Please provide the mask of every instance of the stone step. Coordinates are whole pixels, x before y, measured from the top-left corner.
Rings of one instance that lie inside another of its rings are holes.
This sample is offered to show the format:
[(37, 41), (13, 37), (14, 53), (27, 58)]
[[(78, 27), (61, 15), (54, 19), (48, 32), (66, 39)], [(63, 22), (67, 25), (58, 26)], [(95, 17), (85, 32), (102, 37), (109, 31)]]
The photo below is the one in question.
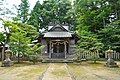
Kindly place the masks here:
[(48, 62), (52, 63), (57, 62), (73, 62), (73, 60), (71, 59), (45, 59), (41, 61), (44, 62)]

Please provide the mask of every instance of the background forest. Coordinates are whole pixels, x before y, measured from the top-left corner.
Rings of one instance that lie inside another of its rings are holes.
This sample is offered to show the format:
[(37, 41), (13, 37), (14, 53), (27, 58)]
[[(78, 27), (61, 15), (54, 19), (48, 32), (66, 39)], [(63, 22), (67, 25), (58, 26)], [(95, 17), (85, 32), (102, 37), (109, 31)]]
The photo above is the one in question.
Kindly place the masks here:
[[(14, 43), (14, 47), (19, 47), (15, 49), (13, 51), (25, 52), (28, 48), (26, 45), (31, 43), (38, 34), (41, 33), (42, 30), (47, 30), (47, 25), (51, 22), (59, 21), (61, 24), (64, 23), (68, 23), (70, 27), (70, 29), (79, 35), (81, 39), (79, 40), (77, 44), (80, 49), (82, 50), (89, 51), (93, 51), (100, 50), (104, 51), (108, 49), (110, 47), (118, 52), (120, 52), (120, 0), (72, 0), (74, 1), (68, 0), (44, 0), (42, 4), (41, 5), (39, 0), (38, 0), (35, 5), (33, 9), (33, 10), (30, 11), (30, 6), (28, 0), (21, 0), (21, 4), (18, 6), (16, 6), (17, 12), (16, 18), (15, 16), (12, 21), (7, 21), (3, 20), (3, 24), (6, 31), (4, 33), (0, 33), (0, 41), (2, 45), (6, 44), (7, 43), (12, 44), (12, 48)], [(18, 38), (18, 35), (20, 35), (20, 38)], [(15, 43), (16, 41), (17, 43), (17, 44)]]

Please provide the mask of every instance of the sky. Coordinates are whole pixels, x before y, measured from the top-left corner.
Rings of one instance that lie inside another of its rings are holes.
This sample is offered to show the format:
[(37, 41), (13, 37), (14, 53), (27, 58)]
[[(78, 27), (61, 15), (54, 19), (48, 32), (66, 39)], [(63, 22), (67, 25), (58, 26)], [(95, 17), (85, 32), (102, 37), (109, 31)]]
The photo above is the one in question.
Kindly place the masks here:
[[(21, 2), (21, 0), (0, 0), (1, 1), (5, 1), (4, 5), (3, 3), (3, 8), (4, 6), (12, 11), (12, 12), (17, 13), (17, 11), (14, 7), (13, 5), (14, 5), (18, 6)], [(32, 10), (34, 6), (37, 1), (38, 0), (28, 0), (30, 5), (30, 9)], [(4, 31), (4, 29), (2, 25), (2, 21), (0, 21), (0, 32)], [(39, 0), (42, 5), (43, 0)], [(0, 18), (6, 17), (4, 16), (0, 16)], [(8, 14), (8, 15), (5, 16), (12, 16)]]
[[(17, 10), (14, 7), (13, 5), (15, 5), (18, 6), (21, 3), (21, 0), (0, 0), (0, 3), (1, 1), (5, 1), (5, 4), (3, 6), (5, 6), (6, 8), (10, 9), (12, 12), (16, 14), (17, 13)], [(30, 5), (30, 10), (32, 10), (35, 4), (38, 0), (28, 0)], [(4, 31), (3, 26), (1, 26), (2, 25), (2, 22), (0, 21), (0, 32)], [(9, 14), (8, 15), (6, 15), (7, 17), (11, 17), (12, 15)], [(39, 0), (42, 5), (42, 3), (44, 0)], [(5, 16), (0, 16), (0, 18), (5, 17)], [(71, 0), (72, 2), (73, 0)], [(7, 19), (4, 19), (7, 20)], [(0, 6), (1, 7), (1, 6)], [(14, 16), (14, 15), (13, 15)]]
[[(18, 5), (21, 3), (21, 0), (6, 0), (7, 4), (8, 2), (9, 7), (12, 7), (13, 4)], [(37, 0), (28, 0), (30, 5), (30, 9), (32, 9), (34, 6)], [(42, 0), (38, 0), (42, 3), (44, 1)]]

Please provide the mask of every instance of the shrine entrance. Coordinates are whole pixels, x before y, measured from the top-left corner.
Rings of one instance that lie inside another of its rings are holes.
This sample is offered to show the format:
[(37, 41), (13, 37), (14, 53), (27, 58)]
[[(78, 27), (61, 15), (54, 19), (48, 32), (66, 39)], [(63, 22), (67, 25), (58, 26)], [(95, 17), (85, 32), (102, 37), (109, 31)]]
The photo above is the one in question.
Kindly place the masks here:
[(67, 48), (68, 50), (67, 46), (67, 42), (63, 41), (51, 41), (50, 44), (50, 50), (49, 57), (52, 58), (66, 58)]
[(53, 50), (53, 53), (64, 53), (64, 43), (56, 43), (58, 44), (53, 44), (53, 48), (52, 46)]

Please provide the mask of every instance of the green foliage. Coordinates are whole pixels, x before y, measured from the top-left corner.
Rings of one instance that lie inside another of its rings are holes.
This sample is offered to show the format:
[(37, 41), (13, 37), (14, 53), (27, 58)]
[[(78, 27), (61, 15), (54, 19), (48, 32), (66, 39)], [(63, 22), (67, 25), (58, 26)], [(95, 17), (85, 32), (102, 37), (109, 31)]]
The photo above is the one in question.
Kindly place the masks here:
[(85, 31), (81, 31), (81, 35), (80, 33), (81, 38), (78, 42), (78, 47), (84, 49), (86, 51), (90, 51), (95, 52), (93, 51), (101, 50), (103, 48), (103, 44), (101, 43), (99, 39), (97, 39), (97, 35), (94, 34), (90, 32)]
[(27, 35), (23, 32), (13, 32), (15, 33), (11, 33), (9, 45), (10, 45), (10, 49), (16, 54), (18, 54), (18, 62), (21, 62), (19, 61), (20, 55), (20, 53), (24, 54), (26, 51), (28, 47), (28, 45), (30, 42), (30, 38), (25, 36)]
[(37, 1), (32, 11), (31, 12), (30, 17), (27, 23), (34, 26), (35, 28), (36, 26), (37, 31), (39, 31), (39, 27), (40, 27), (42, 22), (41, 22), (40, 18), (41, 14), (41, 8), (42, 6), (39, 1)]
[(112, 21), (115, 21), (115, 19), (119, 20), (120, 13), (119, 15), (119, 13), (120, 9), (118, 9), (119, 3), (118, 4), (119, 0), (112, 1), (108, 0), (104, 1), (100, 0), (75, 0), (74, 5), (75, 13), (77, 17), (76, 18), (77, 25), (78, 27), (76, 28), (80, 29), (85, 26), (87, 26), (87, 28), (88, 30), (96, 33), (96, 32), (102, 28), (106, 27), (104, 26), (111, 23), (110, 19), (112, 18), (110, 17), (113, 13), (114, 15), (114, 17)]
[(18, 6), (18, 10), (17, 19), (23, 22), (24, 23), (26, 23), (28, 20), (29, 12), (28, 14), (29, 10), (29, 4), (28, 0), (21, 0), (21, 4)]
[(120, 24), (119, 26), (120, 22), (120, 21), (115, 21), (117, 22), (114, 22), (111, 24), (107, 26), (103, 29), (102, 28), (99, 32), (99, 38), (101, 38), (102, 42), (105, 46), (105, 50), (106, 48), (107, 50), (110, 45), (114, 50), (119, 51), (120, 47), (120, 46), (116, 46), (119, 44), (120, 44)]
[(14, 54), (18, 54), (18, 63), (19, 61), (20, 54), (21, 52), (24, 56), (26, 52), (27, 53), (28, 48), (29, 48), (28, 44), (30, 44), (31, 40), (35, 39), (35, 38), (38, 34), (35, 27), (33, 27), (33, 26), (22, 23), (16, 23), (8, 21), (7, 21), (5, 22), (4, 23), (4, 24), (7, 28), (8, 26), (9, 32), (9, 37), (11, 37), (7, 39), (9, 39), (10, 50), (11, 49), (13, 53), (14, 51)]
[(33, 63), (34, 65), (36, 61), (37, 63), (38, 59), (39, 61), (41, 57), (41, 48), (42, 50), (44, 46), (42, 46), (38, 43), (32, 46), (29, 46), (28, 51), (27, 49), (27, 54), (25, 55), (29, 56), (30, 61), (34, 62)]
[(37, 29), (38, 30), (44, 28), (46, 29), (48, 27), (46, 27), (50, 22), (59, 21), (61, 23), (65, 22), (71, 24), (73, 24), (74, 20), (73, 22), (74, 18), (73, 18), (74, 16), (72, 15), (74, 15), (72, 11), (69, 11), (72, 9), (71, 2), (68, 0), (47, 0), (42, 2), (44, 3), (42, 4), (41, 5), (39, 1), (37, 1), (31, 13), (30, 20), (29, 18), (28, 24), (34, 25)]
[(27, 37), (30, 37), (31, 40), (34, 40), (37, 35), (38, 37), (39, 32), (38, 34), (36, 27), (34, 27), (31, 25), (30, 25), (23, 23), (17, 23), (17, 24), (21, 30), (25, 32)]
[(100, 59), (100, 56), (98, 55), (91, 55), (87, 54), (86, 57), (87, 55), (87, 60), (91, 60), (95, 62), (94, 63), (96, 63), (96, 61)]
[(0, 43), (3, 42), (4, 38), (4, 34), (2, 33), (0, 33)]
[(77, 47), (76, 52), (74, 55), (76, 57), (76, 61), (79, 61), (77, 62), (81, 61), (82, 55), (82, 54), (85, 50), (82, 48)]
[[(99, 50), (107, 50), (110, 45), (114, 50), (119, 51), (120, 51), (120, 45), (119, 47), (120, 41), (120, 19), (120, 9), (118, 8), (120, 4), (120, 1), (118, 0), (110, 1), (112, 0), (101, 1), (103, 0), (75, 0), (74, 3), (73, 7), (75, 11), (76, 17), (76, 32), (81, 36), (81, 40), (78, 43), (79, 47), (90, 51), (94, 51), (98, 49)], [(104, 48), (102, 49), (103, 46)], [(103, 45), (104, 43), (104, 46)]]

